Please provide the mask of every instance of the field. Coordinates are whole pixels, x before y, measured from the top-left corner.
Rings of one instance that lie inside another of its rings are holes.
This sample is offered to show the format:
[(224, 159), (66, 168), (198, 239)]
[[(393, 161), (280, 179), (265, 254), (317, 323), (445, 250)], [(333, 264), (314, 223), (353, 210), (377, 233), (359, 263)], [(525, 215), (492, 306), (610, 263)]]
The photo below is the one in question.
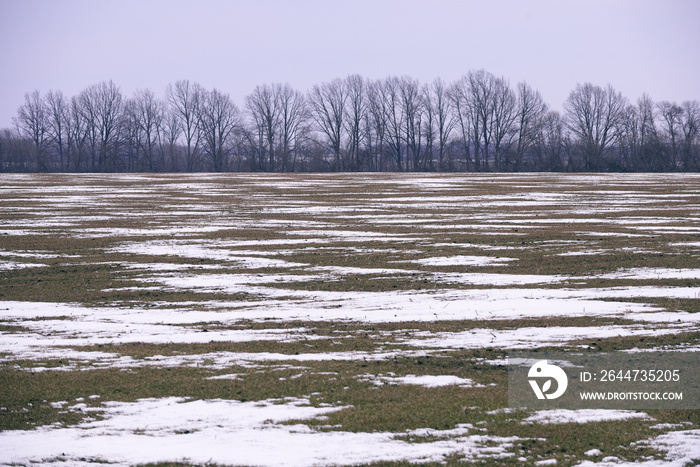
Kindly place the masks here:
[(700, 175), (594, 175), (521, 174), (511, 175), (355, 174), (291, 175), (140, 175), (0, 175), (0, 465), (285, 465), (459, 463), (530, 465), (683, 465), (700, 463), (700, 410), (596, 411), (536, 411), (508, 408), (506, 355), (516, 349), (589, 352), (630, 350), (699, 351), (700, 335)]

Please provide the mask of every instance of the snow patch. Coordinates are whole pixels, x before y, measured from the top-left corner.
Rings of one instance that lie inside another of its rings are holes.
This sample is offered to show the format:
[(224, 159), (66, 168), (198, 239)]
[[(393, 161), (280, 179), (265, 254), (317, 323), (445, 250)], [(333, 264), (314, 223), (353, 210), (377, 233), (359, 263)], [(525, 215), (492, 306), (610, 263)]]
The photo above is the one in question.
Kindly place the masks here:
[(627, 410), (589, 409), (570, 410), (568, 409), (553, 409), (540, 411), (522, 420), (522, 423), (556, 424), (573, 423), (586, 423), (606, 421), (612, 421), (632, 419), (643, 419), (652, 420), (646, 413)]
[(504, 266), (509, 262), (517, 260), (517, 258), (480, 256), (472, 256), (458, 255), (460, 256), (438, 257), (426, 258), (414, 260), (411, 262), (429, 266)]
[(359, 381), (367, 381), (379, 386), (386, 385), (399, 385), (404, 384), (421, 386), (429, 388), (448, 386), (471, 387), (486, 387), (476, 383), (472, 380), (467, 378), (462, 378), (452, 375), (423, 375), (417, 376), (412, 374), (404, 376), (396, 376), (391, 374), (387, 376), (366, 374), (358, 377)]
[(433, 433), (442, 439), (434, 442), (410, 443), (396, 438), (405, 433), (355, 433), (339, 431), (319, 432), (304, 424), (282, 425), (285, 421), (318, 418), (347, 407), (313, 407), (308, 405), (308, 400), (291, 398), (253, 402), (243, 402), (216, 399), (191, 401), (183, 398), (170, 397), (162, 399), (144, 399), (133, 402), (105, 402), (102, 408), (104, 419), (83, 421), (74, 427), (62, 428), (47, 426), (28, 431), (7, 431), (0, 433), (0, 461), (3, 465), (38, 463), (60, 458), (66, 463), (96, 466), (104, 462), (119, 466), (161, 462), (215, 463), (233, 465), (300, 466), (369, 463), (383, 461), (440, 462), (450, 454), (463, 454), (469, 459), (506, 456), (518, 438), (506, 438), (477, 435), (469, 436), (467, 427)]

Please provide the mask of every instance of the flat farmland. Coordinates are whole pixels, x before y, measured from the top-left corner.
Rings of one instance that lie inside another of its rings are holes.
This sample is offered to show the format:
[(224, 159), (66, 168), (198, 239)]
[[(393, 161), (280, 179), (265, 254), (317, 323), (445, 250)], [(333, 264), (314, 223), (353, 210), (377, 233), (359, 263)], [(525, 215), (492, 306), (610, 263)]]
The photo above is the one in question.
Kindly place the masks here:
[(572, 352), (698, 351), (700, 347), (700, 176), (685, 174), (323, 174), (301, 175), (255, 174), (84, 174), (0, 175), (0, 465), (384, 465), (421, 464), (548, 465), (685, 465), (700, 460), (700, 410), (532, 410), (508, 408), (507, 354), (513, 350)]

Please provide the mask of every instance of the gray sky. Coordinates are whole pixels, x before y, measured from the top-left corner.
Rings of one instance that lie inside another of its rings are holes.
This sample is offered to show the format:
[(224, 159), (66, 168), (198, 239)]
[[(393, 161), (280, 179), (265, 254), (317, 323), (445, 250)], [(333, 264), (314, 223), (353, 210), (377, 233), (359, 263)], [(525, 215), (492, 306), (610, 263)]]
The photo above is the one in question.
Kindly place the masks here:
[(610, 84), (634, 102), (645, 91), (655, 100), (683, 101), (700, 98), (700, 1), (696, 0), (198, 0), (0, 0), (0, 128), (9, 126), (26, 92), (60, 89), (69, 97), (100, 81), (113, 80), (127, 96), (140, 88), (149, 88), (162, 98), (165, 85), (183, 78), (229, 93), (239, 107), (257, 84), (285, 82), (304, 92), (312, 85), (354, 73), (370, 78), (407, 75), (427, 83), (438, 77), (452, 82), (470, 70), (483, 69), (508, 79), (512, 85), (524, 80), (540, 91), (551, 108), (560, 110), (569, 92), (579, 83)]

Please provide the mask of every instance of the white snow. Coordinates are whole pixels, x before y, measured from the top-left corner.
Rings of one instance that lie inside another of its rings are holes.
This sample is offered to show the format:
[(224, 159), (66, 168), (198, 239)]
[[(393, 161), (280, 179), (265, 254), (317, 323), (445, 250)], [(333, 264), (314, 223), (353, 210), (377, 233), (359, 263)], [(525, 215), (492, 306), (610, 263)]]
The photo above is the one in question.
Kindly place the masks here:
[[(70, 183), (43, 184), (35, 176), (1, 174), (0, 211), (13, 219), (1, 226), (0, 235), (120, 238), (106, 251), (111, 271), (144, 282), (136, 289), (220, 294), (216, 300), (198, 299), (180, 303), (152, 302), (143, 307), (122, 303), (93, 307), (56, 303), (0, 302), (2, 362), (29, 360), (27, 370), (42, 371), (43, 360), (62, 359), (58, 372), (89, 368), (199, 367), (224, 373), (210, 379), (245, 380), (244, 370), (300, 369), (303, 362), (387, 360), (397, 356), (441, 355), (452, 349), (493, 347), (507, 349), (558, 346), (586, 339), (696, 331), (700, 326), (700, 314), (656, 308), (657, 298), (700, 299), (700, 268), (645, 267), (645, 262), (600, 275), (509, 274), (519, 252), (566, 256), (600, 256), (623, 252), (639, 256), (663, 254), (670, 245), (674, 254), (697, 255), (700, 210), (697, 174), (590, 174), (577, 176), (550, 174), (459, 175), (439, 174), (337, 174), (297, 177), (269, 174), (175, 174), (143, 175), (69, 174)], [(400, 433), (319, 432), (306, 425), (281, 425), (287, 419), (318, 419), (344, 407), (310, 407), (306, 398), (249, 402), (166, 398), (124, 403), (102, 402), (105, 420), (86, 419), (75, 427), (48, 426), (28, 431), (0, 432), (0, 464), (98, 465), (101, 459), (120, 465), (162, 461), (258, 465), (317, 465), (387, 461), (440, 462), (449, 454), (464, 454), (467, 461), (511, 455), (515, 439), (476, 435), (486, 428), (466, 424), (444, 430), (421, 428)], [(299, 325), (283, 329), (289, 320), (369, 323), (479, 320), (479, 327), (458, 332), (380, 331), (402, 347), (350, 352), (214, 352), (133, 358), (115, 353), (80, 350), (80, 346), (127, 343), (292, 342), (324, 338)], [(698, 429), (663, 434), (644, 443), (668, 454), (664, 462), (644, 462), (635, 465), (682, 465), (700, 457)], [(553, 326), (492, 329), (492, 321), (529, 318), (602, 316), (631, 319), (637, 324), (602, 326)], [(524, 420), (528, 423), (593, 423), (600, 420), (649, 419), (644, 413), (624, 411), (541, 411)], [(451, 375), (398, 375), (389, 373), (359, 377), (374, 384), (479, 387), (476, 381)], [(1, 249), (0, 272), (11, 275), (15, 269), (44, 266), (41, 260), (77, 261), (53, 251)], [(340, 288), (356, 274), (366, 281), (390, 277), (409, 285), (392, 292), (313, 291), (309, 283), (322, 280)], [(429, 267), (500, 267), (499, 273), (420, 271)], [(95, 410), (77, 400), (50, 402), (56, 410)], [(253, 330), (234, 327), (245, 320), (272, 321), (278, 328)], [(626, 280), (624, 287), (587, 288), (587, 280)], [(387, 259), (361, 268), (361, 261), (343, 262), (358, 254)], [(527, 236), (553, 230), (564, 232), (553, 241), (535, 241)], [(428, 436), (438, 441), (414, 444), (399, 440), (397, 436)], [(654, 286), (659, 280), (684, 280), (689, 287)], [(104, 291), (135, 290), (134, 284), (116, 284)], [(607, 247), (605, 237), (619, 237), (620, 249)], [(421, 281), (435, 287), (411, 290), (410, 281)], [(555, 459), (522, 459), (541, 465), (555, 464)], [(314, 253), (339, 261), (313, 263)], [(621, 459), (606, 456), (602, 465), (620, 465)], [(494, 182), (508, 191), (493, 194)], [(691, 428), (658, 424), (659, 429)], [(656, 186), (672, 190), (657, 194)], [(603, 455), (590, 449), (585, 455)]]
[[(241, 320), (311, 320), (316, 321), (345, 320), (370, 322), (432, 321), (437, 320), (484, 320), (485, 327), (455, 333), (411, 334), (399, 338), (406, 345), (422, 348), (528, 348), (544, 345), (560, 345), (573, 340), (622, 336), (673, 333), (696, 329), (700, 321), (697, 313), (658, 311), (642, 304), (594, 300), (593, 297), (644, 296), (636, 289), (576, 290), (554, 289), (498, 289), (428, 292), (304, 292), (234, 283), (248, 276), (200, 276), (192, 276), (193, 284), (202, 287), (203, 278), (208, 278), (212, 289), (221, 288), (265, 295), (261, 300), (182, 304), (173, 308), (131, 308), (113, 307), (91, 308), (74, 305), (24, 302), (0, 302), (4, 320), (31, 330), (5, 334), (0, 344), (0, 352), (7, 353), (3, 359), (65, 357), (68, 350), (60, 347), (138, 342), (155, 343), (191, 343), (263, 341), (285, 342), (323, 338), (299, 327), (279, 329), (258, 330), (205, 328), (209, 322), (234, 324)], [(525, 327), (509, 330), (488, 329), (488, 320), (547, 316), (621, 316), (639, 321), (640, 325), (569, 327)], [(695, 296), (697, 288), (673, 288), (669, 290), (650, 290), (648, 295), (667, 296)], [(162, 280), (167, 285), (182, 285), (182, 278), (171, 276)], [(101, 353), (79, 353), (79, 360), (104, 357)], [(295, 281), (297, 276), (278, 276), (277, 281)]]
[(477, 384), (472, 380), (467, 378), (462, 378), (452, 375), (408, 375), (404, 376), (386, 375), (374, 375), (368, 374), (357, 377), (361, 381), (368, 381), (379, 386), (386, 384), (391, 385), (399, 385), (404, 384), (421, 386), (430, 388), (433, 387), (451, 386), (468, 387), (483, 387), (483, 385)]
[(650, 446), (657, 449), (666, 452), (666, 459), (680, 465), (691, 464), (700, 460), (700, 429), (691, 430), (668, 432), (648, 442)]
[(472, 349), (488, 347), (507, 349), (525, 349), (546, 346), (560, 346), (572, 341), (587, 339), (599, 339), (612, 337), (642, 335), (641, 336), (666, 334), (679, 332), (679, 329), (657, 329), (653, 327), (646, 328), (641, 326), (609, 326), (597, 327), (526, 327), (510, 330), (499, 330), (486, 328), (469, 330), (461, 332), (423, 333), (424, 338), (411, 338), (401, 340), (404, 344), (421, 348), (444, 348)]
[(74, 258), (79, 256), (77, 255), (61, 255), (43, 251), (18, 251), (6, 250), (0, 249), (0, 256), (6, 256), (27, 258), (44, 259), (48, 259), (65, 257), (69, 257)]
[(622, 269), (613, 273), (590, 276), (600, 279), (620, 279), (643, 280), (681, 279), (700, 279), (700, 269), (681, 269), (659, 268), (634, 268), (630, 269)]
[(430, 240), (423, 237), (417, 237), (407, 234), (403, 234), (393, 235), (380, 232), (357, 231), (343, 230), (290, 230), (286, 232), (289, 235), (301, 236), (315, 238), (324, 238), (331, 242), (412, 242), (422, 240)]
[(244, 256), (237, 252), (214, 247), (205, 246), (197, 243), (177, 240), (173, 241), (158, 241), (128, 243), (111, 249), (112, 252), (154, 256), (177, 256), (181, 257), (234, 262), (237, 266), (250, 269), (267, 268), (290, 268), (307, 266), (309, 264), (288, 262), (283, 260), (254, 256)]
[(14, 270), (27, 268), (38, 267), (43, 267), (48, 266), (44, 264), (32, 263), (28, 263), (12, 261), (4, 260), (0, 259), (0, 271), (7, 270)]
[(645, 304), (603, 300), (609, 298), (666, 297), (693, 298), (700, 297), (700, 288), (684, 287), (627, 287), (603, 289), (468, 289), (464, 290), (438, 289), (431, 291), (362, 292), (308, 291), (266, 286), (266, 283), (277, 283), (318, 280), (313, 275), (274, 275), (264, 276), (236, 274), (169, 274), (149, 277), (149, 282), (157, 281), (171, 288), (207, 292), (234, 293), (245, 292), (258, 296), (256, 301), (228, 300), (224, 306), (236, 310), (228, 315), (219, 314), (219, 319), (241, 319), (312, 320), (316, 321), (345, 320), (380, 322), (487, 319), (509, 319), (551, 316), (605, 316), (654, 311), (657, 309)]
[(479, 256), (468, 256), (461, 255), (457, 256), (424, 258), (420, 259), (412, 260), (412, 262), (430, 266), (503, 266), (509, 262), (517, 260), (516, 258)]
[(676, 467), (685, 467), (689, 465), (696, 465), (700, 457), (700, 430), (696, 429), (694, 430), (675, 431), (666, 433), (652, 439), (639, 441), (635, 443), (638, 446), (656, 449), (664, 453), (664, 459), (633, 462), (623, 462), (616, 458), (612, 459), (604, 458), (602, 462), (585, 461), (577, 465), (581, 467)]
[(522, 420), (522, 423), (557, 424), (570, 423), (587, 423), (603, 421), (623, 420), (632, 419), (652, 419), (646, 413), (627, 410), (593, 409), (580, 409), (576, 410), (564, 409), (541, 410), (532, 415)]
[(104, 461), (119, 466), (141, 463), (183, 461), (200, 464), (209, 463), (236, 465), (290, 466), (307, 466), (323, 464), (338, 464), (345, 465), (383, 461), (439, 462), (450, 454), (463, 454), (469, 459), (504, 456), (518, 438), (503, 438), (468, 434), (468, 430), (447, 431), (446, 439), (414, 444), (395, 438), (406, 433), (355, 433), (339, 431), (319, 432), (306, 425), (282, 425), (284, 421), (316, 418), (346, 407), (311, 407), (305, 399), (270, 400), (255, 402), (241, 402), (229, 400), (190, 400), (172, 397), (163, 399), (144, 399), (134, 402), (105, 402), (102, 408), (82, 410), (103, 411), (104, 420), (85, 420), (74, 427), (62, 428), (47, 426), (27, 431), (6, 431), (0, 433), (0, 465), (50, 462), (59, 458), (72, 465), (82, 460), (83, 465), (100, 465)]

